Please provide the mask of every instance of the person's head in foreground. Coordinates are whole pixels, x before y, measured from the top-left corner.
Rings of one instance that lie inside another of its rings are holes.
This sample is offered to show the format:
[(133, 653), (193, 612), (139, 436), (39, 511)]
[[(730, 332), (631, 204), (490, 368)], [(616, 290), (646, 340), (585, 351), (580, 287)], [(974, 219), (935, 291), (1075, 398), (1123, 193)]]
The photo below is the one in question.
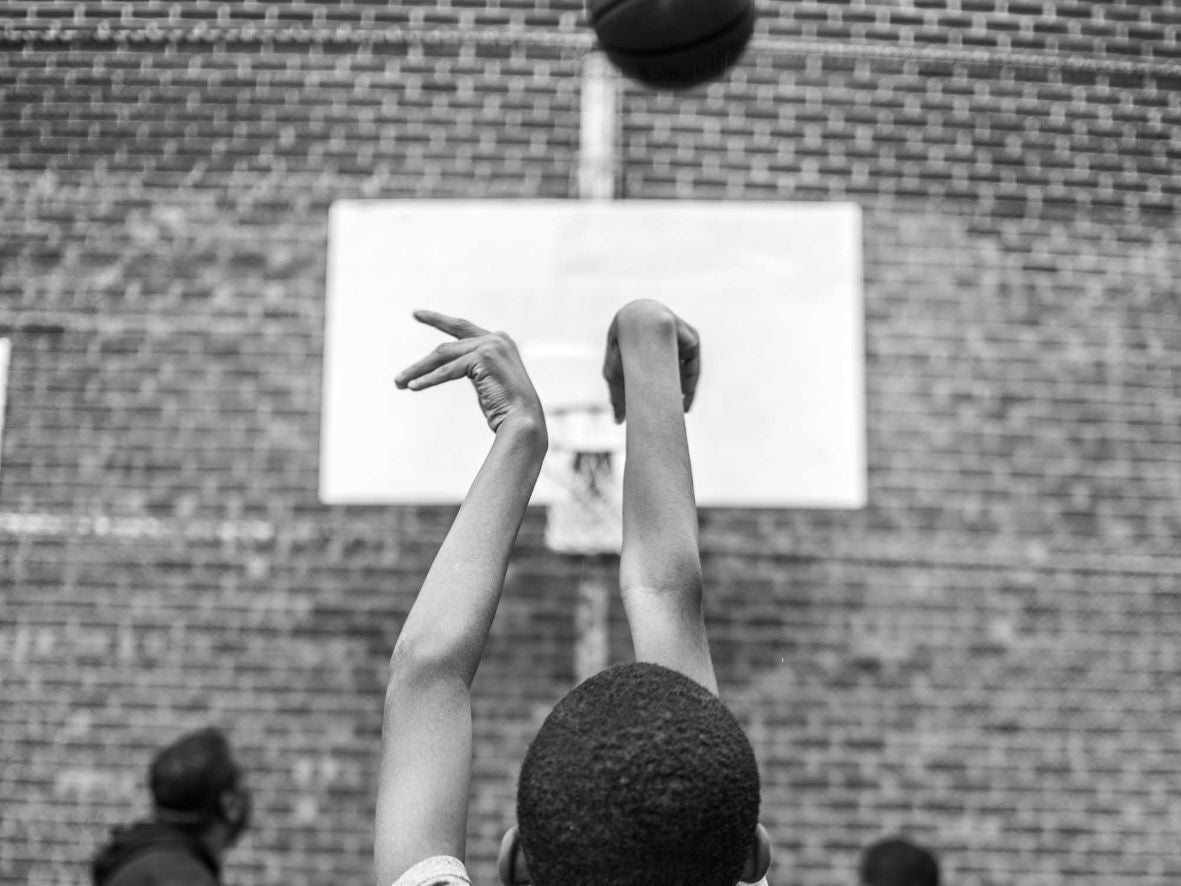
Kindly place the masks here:
[(690, 678), (657, 664), (637, 663), (612, 667), (586, 680), (564, 697), (548, 716), (525, 754), (518, 785), (517, 827), (509, 831), (501, 848), (500, 869), (502, 881), (546, 886), (728, 886), (761, 880), (769, 864), (769, 841), (758, 821), (760, 795), (759, 774), (752, 746), (735, 717), (717, 697)]
[(217, 851), (232, 846), (247, 828), (250, 816), (250, 797), (245, 785), (242, 770), (234, 760), (226, 737), (220, 730), (210, 727), (187, 734), (158, 753), (149, 767), (149, 785), (153, 800), (155, 820), (207, 840)]
[(936, 858), (928, 851), (902, 838), (891, 838), (877, 842), (866, 849), (862, 857), (860, 874), (862, 886), (939, 886), (940, 872)]

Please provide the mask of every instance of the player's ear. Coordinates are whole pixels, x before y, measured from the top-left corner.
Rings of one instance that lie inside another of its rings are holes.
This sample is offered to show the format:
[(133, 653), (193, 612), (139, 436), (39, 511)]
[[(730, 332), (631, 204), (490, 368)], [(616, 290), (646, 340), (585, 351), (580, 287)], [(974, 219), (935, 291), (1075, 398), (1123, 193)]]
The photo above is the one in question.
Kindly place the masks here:
[(245, 793), (239, 789), (231, 788), (222, 791), (218, 798), (218, 809), (224, 821), (235, 826), (244, 820), (248, 814), (247, 807), (247, 799)]
[(499, 877), (503, 886), (524, 886), (531, 882), (519, 834), (518, 828), (515, 824), (505, 834), (501, 844), (498, 856), (498, 867)]
[(770, 866), (771, 848), (769, 835), (764, 826), (758, 823), (749, 855), (740, 879), (742, 883), (756, 884), (765, 877)]

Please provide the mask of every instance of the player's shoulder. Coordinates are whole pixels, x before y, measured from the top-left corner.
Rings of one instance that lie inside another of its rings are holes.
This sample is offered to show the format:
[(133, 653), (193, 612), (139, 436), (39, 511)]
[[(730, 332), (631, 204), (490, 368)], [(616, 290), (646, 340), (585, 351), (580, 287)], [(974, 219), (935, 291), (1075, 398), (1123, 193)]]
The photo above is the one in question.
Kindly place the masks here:
[(436, 856), (417, 863), (396, 880), (392, 886), (473, 886), (462, 860), (449, 856)]
[(126, 883), (167, 883), (171, 886), (217, 886), (218, 882), (216, 875), (198, 859), (171, 846), (154, 846), (145, 849), (119, 866), (110, 879), (105, 882), (110, 886)]

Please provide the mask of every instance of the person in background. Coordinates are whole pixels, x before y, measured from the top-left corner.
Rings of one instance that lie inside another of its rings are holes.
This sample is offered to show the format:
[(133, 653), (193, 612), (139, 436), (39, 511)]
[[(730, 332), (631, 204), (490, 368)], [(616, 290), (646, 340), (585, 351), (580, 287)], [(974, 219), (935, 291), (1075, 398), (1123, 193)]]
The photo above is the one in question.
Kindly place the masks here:
[(860, 881), (863, 886), (940, 886), (940, 869), (937, 861), (932, 853), (902, 838), (895, 837), (881, 840), (866, 848), (862, 856), (860, 868)]
[(92, 864), (93, 886), (218, 886), (221, 881), (221, 865), (226, 852), (237, 843), (249, 825), (251, 802), (242, 769), (235, 761), (225, 735), (217, 728), (206, 728), (185, 735), (159, 752), (149, 767), (148, 782), (153, 801), (153, 818), (113, 829), (109, 840), (97, 853)]

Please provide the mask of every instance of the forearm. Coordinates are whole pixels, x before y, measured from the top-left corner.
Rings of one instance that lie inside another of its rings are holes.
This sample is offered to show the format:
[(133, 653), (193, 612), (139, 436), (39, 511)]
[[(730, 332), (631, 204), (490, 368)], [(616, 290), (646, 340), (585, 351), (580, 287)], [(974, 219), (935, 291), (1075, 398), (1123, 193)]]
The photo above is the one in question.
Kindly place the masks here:
[(635, 588), (678, 594), (699, 605), (701, 578), (696, 507), (682, 403), (675, 328), (670, 325), (647, 325), (637, 332), (620, 335), (619, 345), (624, 369), (626, 410), (628, 423), (623, 504), (624, 545), (621, 553), (620, 580), (625, 595)]
[(546, 453), (547, 441), (544, 426), (533, 422), (507, 422), (499, 428), (490, 451), (476, 477), (432, 565), (399, 635), (391, 666), (393, 670), (423, 668), (459, 677), (471, 685), (499, 602), (511, 551)]

